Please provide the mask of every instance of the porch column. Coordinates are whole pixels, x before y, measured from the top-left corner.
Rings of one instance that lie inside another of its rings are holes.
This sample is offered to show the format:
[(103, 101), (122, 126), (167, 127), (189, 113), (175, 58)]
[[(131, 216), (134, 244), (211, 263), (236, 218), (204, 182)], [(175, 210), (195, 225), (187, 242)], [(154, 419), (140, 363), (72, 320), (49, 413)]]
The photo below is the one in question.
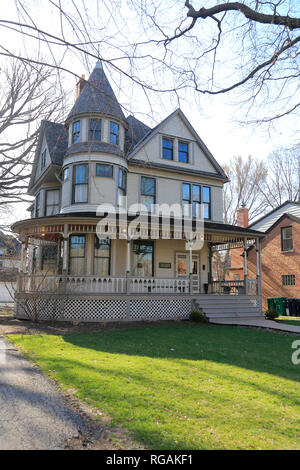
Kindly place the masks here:
[(66, 275), (68, 271), (68, 238), (63, 238), (63, 259), (62, 268), (63, 274), (65, 274)]
[(193, 246), (192, 242), (190, 242), (188, 243), (189, 251), (189, 290), (191, 295), (192, 293), (192, 279), (193, 269), (192, 252), (192, 246)]
[(130, 239), (127, 235), (127, 241), (126, 239), (127, 244), (126, 249), (126, 291), (129, 295), (130, 291), (130, 278), (129, 280), (131, 269), (131, 261), (130, 263), (131, 247)]
[(248, 295), (248, 280), (247, 263), (247, 238), (245, 238), (244, 243), (244, 254), (243, 252), (244, 258), (244, 278), (245, 290), (245, 294)]
[(261, 295), (262, 291), (262, 287), (261, 270), (261, 250), (260, 241), (258, 238), (256, 241), (256, 282), (257, 284), (256, 289), (257, 291), (257, 295)]
[(27, 255), (27, 244), (26, 242), (22, 242), (21, 255), (21, 270), (20, 268), (21, 273), (26, 273)]

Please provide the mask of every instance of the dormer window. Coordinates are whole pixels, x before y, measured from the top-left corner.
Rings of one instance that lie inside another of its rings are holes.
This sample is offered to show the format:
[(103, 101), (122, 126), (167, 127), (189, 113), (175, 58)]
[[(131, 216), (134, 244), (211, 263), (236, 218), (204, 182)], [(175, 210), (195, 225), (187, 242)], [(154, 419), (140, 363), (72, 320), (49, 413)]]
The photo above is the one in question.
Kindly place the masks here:
[(80, 120), (73, 122), (72, 127), (72, 144), (79, 142), (80, 142)]
[(180, 162), (187, 163), (189, 162), (189, 146), (187, 142), (178, 141), (178, 159)]
[(89, 141), (101, 141), (101, 119), (89, 119)]
[(115, 122), (111, 121), (110, 124), (110, 143), (113, 144), (118, 145), (119, 143), (119, 124), (118, 124)]
[(46, 164), (46, 149), (42, 152), (41, 157), (41, 171), (45, 168)]
[(165, 159), (169, 160), (173, 160), (173, 140), (167, 138), (163, 138), (162, 141), (162, 157)]

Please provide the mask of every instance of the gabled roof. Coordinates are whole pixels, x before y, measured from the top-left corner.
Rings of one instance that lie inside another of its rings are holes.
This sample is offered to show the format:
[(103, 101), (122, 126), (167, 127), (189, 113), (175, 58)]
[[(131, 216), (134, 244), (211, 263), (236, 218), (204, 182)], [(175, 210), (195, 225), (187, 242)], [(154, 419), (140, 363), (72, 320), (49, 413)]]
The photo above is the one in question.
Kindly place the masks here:
[(58, 165), (62, 165), (64, 155), (67, 149), (68, 143), (68, 134), (66, 128), (61, 124), (48, 121), (42, 121), (44, 124), (45, 137), (47, 142), (48, 147), (50, 156), (52, 163)]
[(284, 213), (292, 215), (296, 215), (296, 217), (300, 216), (300, 201), (295, 201), (288, 200), (269, 212), (258, 219), (249, 224), (249, 227), (253, 227), (258, 230), (267, 231)]
[[(134, 156), (140, 149), (144, 145), (154, 137), (158, 133), (162, 126), (177, 115), (180, 116), (186, 126), (194, 137), (207, 159), (208, 159), (217, 172), (217, 176), (222, 177), (226, 181), (228, 181), (228, 178), (223, 170), (206, 146), (200, 137), (190, 123), (180, 108), (178, 108), (155, 127), (141, 138), (137, 143), (128, 153), (128, 160), (134, 160)], [(148, 162), (148, 165), (151, 166), (151, 162)]]
[(151, 132), (151, 128), (138, 119), (131, 115), (126, 118), (128, 124), (128, 128), (125, 134), (125, 152), (128, 153), (134, 148), (136, 144), (142, 140), (147, 134)]
[(267, 229), (265, 233), (270, 233), (280, 222), (286, 218), (291, 220), (292, 221), (296, 221), (294, 222), (300, 223), (300, 218), (291, 214), (287, 213), (284, 213)]
[(101, 63), (98, 61), (96, 66), (78, 98), (68, 116), (67, 121), (75, 116), (83, 114), (105, 114), (125, 121), (125, 117), (102, 67)]
[(28, 188), (30, 190), (34, 184), (36, 172), (38, 166), (41, 148), (44, 136), (45, 137), (47, 144), (49, 152), (50, 158), (52, 164), (61, 166), (63, 162), (63, 158), (67, 149), (68, 143), (68, 134), (66, 129), (63, 124), (56, 123), (46, 120), (42, 120), (39, 132), (39, 137), (36, 149), (35, 154), (31, 176)]

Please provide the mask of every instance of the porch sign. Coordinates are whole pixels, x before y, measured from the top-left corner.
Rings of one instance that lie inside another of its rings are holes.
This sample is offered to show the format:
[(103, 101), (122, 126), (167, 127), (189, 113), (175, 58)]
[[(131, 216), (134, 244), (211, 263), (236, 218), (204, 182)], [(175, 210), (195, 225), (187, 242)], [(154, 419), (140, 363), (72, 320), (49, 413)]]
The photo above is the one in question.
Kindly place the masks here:
[(164, 269), (171, 269), (172, 267), (171, 263), (167, 262), (159, 262), (159, 268)]

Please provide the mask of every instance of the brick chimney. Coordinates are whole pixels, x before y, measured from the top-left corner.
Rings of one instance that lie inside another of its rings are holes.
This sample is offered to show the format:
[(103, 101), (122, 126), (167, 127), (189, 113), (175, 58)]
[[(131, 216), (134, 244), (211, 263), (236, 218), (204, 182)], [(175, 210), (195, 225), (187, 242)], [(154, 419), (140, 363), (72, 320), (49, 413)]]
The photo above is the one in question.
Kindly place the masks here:
[(77, 82), (75, 90), (75, 103), (81, 93), (86, 83), (85, 78), (85, 74), (82, 74), (80, 80)]
[(248, 221), (249, 223), (248, 216), (248, 209), (244, 206), (240, 207), (242, 208), (237, 209), (236, 221), (236, 225), (244, 228), (248, 227)]

